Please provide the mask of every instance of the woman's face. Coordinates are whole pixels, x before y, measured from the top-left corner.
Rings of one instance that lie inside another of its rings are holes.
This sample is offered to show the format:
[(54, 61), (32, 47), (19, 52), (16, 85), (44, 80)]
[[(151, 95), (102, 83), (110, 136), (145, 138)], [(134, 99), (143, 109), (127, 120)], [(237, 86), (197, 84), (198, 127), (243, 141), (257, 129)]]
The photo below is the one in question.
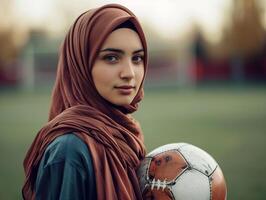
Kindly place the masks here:
[(142, 44), (140, 39), (137, 33), (131, 29), (125, 28), (121, 28), (112, 32), (107, 38), (101, 48), (96, 59), (94, 64), (92, 68), (92, 77), (96, 88), (99, 94), (108, 101), (116, 105), (121, 106), (129, 105), (132, 101), (136, 95), (138, 91), (144, 75), (144, 52)]

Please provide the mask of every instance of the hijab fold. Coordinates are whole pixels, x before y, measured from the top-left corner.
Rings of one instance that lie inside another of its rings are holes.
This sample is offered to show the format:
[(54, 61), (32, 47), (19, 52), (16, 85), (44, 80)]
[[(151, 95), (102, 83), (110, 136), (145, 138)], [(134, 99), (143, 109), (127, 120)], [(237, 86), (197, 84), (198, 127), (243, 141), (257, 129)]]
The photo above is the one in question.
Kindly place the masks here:
[(96, 180), (97, 198), (100, 200), (104, 199), (111, 200), (122, 199), (120, 200), (142, 199), (137, 177), (136, 170), (140, 161), (145, 155), (145, 148), (143, 142), (143, 136), (138, 122), (131, 117), (130, 113), (136, 111), (139, 103), (143, 97), (143, 80), (137, 94), (130, 105), (126, 106), (115, 106), (101, 97), (98, 93), (93, 82), (91, 75), (91, 71), (94, 61), (101, 46), (110, 33), (118, 26), (124, 22), (129, 21), (133, 24), (141, 40), (144, 50), (144, 57), (145, 77), (147, 62), (147, 49), (146, 42), (143, 31), (137, 19), (133, 13), (123, 6), (116, 4), (109, 4), (96, 9), (90, 10), (80, 15), (69, 30), (61, 47), (58, 64), (57, 75), (53, 91), (49, 116), (49, 120), (45, 126), (39, 131), (26, 155), (24, 162), (24, 166), (26, 177), (22, 192), (24, 199), (28, 200), (35, 199), (34, 187), (40, 161), (48, 145), (56, 138), (64, 134), (72, 132), (84, 141), (90, 150), (92, 157)]

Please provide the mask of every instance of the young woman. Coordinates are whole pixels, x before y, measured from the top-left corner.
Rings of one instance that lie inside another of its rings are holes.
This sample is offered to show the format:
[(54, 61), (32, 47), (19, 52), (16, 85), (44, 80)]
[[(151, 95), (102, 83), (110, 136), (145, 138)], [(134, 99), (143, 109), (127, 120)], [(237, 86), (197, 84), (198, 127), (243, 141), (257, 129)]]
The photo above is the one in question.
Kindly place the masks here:
[(144, 34), (139, 22), (133, 13), (123, 6), (115, 4), (110, 4), (99, 8), (88, 11), (79, 16), (70, 29), (66, 36), (61, 49), (56, 80), (53, 92), (48, 123), (39, 131), (26, 156), (24, 163), (26, 178), (23, 190), (23, 199), (88, 199), (127, 200), (142, 199), (136, 172), (138, 165), (145, 155), (145, 148), (143, 142), (143, 136), (139, 124), (129, 115), (138, 109), (138, 104), (143, 97), (143, 82), (147, 69), (147, 48)]

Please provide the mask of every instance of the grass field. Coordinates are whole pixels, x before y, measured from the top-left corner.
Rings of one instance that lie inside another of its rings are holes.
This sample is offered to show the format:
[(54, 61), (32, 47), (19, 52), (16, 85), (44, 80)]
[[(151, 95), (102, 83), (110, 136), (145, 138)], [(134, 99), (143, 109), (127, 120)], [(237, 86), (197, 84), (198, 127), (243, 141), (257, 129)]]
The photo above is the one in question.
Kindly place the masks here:
[[(225, 88), (201, 89), (185, 91), (180, 91), (175, 89), (167, 90), (152, 90), (146, 91), (145, 98), (138, 112), (134, 115), (141, 123), (145, 137), (145, 141), (148, 151), (163, 144), (177, 142), (184, 142), (191, 143), (209, 152), (218, 162), (224, 173), (227, 183), (229, 200), (260, 200), (265, 199), (266, 191), (266, 88), (258, 88), (250, 87), (241, 89)], [(0, 156), (1, 160), (0, 167), (0, 199), (6, 200), (21, 199), (21, 188), (23, 181), (23, 172), (22, 163), (27, 149), (39, 128), (44, 124), (47, 118), (49, 101), (49, 92), (39, 92), (33, 93), (9, 92), (0, 92)]]

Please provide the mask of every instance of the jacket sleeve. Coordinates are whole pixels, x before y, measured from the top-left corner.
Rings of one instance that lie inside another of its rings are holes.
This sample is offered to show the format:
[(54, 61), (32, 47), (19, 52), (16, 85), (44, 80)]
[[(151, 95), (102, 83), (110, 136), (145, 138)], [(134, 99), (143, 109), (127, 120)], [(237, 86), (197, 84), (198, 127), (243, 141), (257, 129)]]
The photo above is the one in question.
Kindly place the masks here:
[(85, 174), (82, 169), (77, 168), (70, 163), (66, 162), (55, 163), (47, 166), (39, 170), (36, 182), (36, 200), (49, 200), (58, 199), (62, 200), (73, 199), (79, 199), (81, 200), (86, 199), (86, 191), (85, 187), (86, 183), (86, 178)]
[(71, 137), (77, 137), (73, 135), (71, 136), (65, 136), (69, 138), (61, 138), (50, 145), (44, 155), (40, 163), (35, 184), (35, 192), (36, 200), (68, 200), (76, 199), (74, 200), (96, 199), (95, 197), (96, 193), (94, 172), (90, 154), (85, 144), (81, 141), (75, 141), (81, 139), (73, 138)]

